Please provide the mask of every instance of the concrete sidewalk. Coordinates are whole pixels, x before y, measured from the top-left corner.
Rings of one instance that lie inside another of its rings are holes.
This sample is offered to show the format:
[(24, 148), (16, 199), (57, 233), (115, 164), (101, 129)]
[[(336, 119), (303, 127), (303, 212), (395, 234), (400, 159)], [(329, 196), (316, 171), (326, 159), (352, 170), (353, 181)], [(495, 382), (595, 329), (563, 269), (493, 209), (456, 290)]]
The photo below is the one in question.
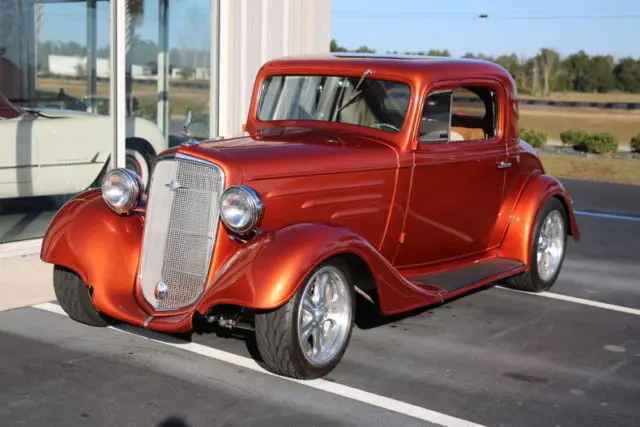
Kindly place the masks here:
[(32, 255), (0, 258), (0, 311), (37, 304), (55, 299), (52, 282), (53, 266), (42, 262), (37, 254)]

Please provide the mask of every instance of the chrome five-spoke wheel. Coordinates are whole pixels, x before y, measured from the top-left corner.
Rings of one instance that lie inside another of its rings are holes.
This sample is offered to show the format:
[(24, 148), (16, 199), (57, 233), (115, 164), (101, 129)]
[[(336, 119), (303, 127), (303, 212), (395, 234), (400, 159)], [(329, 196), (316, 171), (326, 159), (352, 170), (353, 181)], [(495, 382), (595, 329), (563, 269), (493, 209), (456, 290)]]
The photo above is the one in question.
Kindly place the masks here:
[(565, 246), (565, 230), (564, 219), (559, 210), (553, 210), (548, 213), (542, 225), (538, 239), (537, 252), (537, 269), (541, 280), (546, 281), (551, 280), (557, 272), (559, 268), (563, 258)]
[(289, 377), (301, 379), (314, 379), (324, 376), (334, 369), (343, 357), (351, 337), (354, 320), (355, 296), (350, 271), (346, 263), (337, 258), (326, 261), (314, 269), (303, 282), (293, 297), (285, 304), (276, 309), (256, 314), (255, 319), (256, 342), (263, 361), (272, 372)]
[(307, 284), (302, 297), (302, 302), (299, 306), (298, 319), (298, 338), (304, 354), (308, 361), (314, 365), (323, 365), (332, 360), (340, 351), (343, 347), (349, 331), (351, 322), (351, 301), (347, 280), (344, 274), (334, 266), (329, 265), (321, 268), (313, 274)]
[(529, 292), (545, 292), (553, 286), (561, 270), (565, 254), (566, 241), (568, 233), (568, 217), (566, 209), (560, 200), (555, 198), (546, 201), (535, 220), (534, 229), (532, 236), (528, 270), (520, 274), (505, 279), (499, 282), (511, 288)]

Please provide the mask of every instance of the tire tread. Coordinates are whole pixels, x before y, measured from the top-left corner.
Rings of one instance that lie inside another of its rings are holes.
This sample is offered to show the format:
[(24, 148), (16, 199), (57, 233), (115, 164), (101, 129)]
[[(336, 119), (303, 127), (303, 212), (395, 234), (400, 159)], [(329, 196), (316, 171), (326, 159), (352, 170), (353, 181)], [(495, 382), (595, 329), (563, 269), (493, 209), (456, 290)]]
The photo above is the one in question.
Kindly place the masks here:
[[(350, 340), (353, 324), (350, 325), (345, 346), (340, 354), (334, 361), (323, 367), (313, 367), (308, 365), (298, 347), (297, 327), (294, 325), (296, 317), (294, 311), (305, 287), (306, 281), (294, 296), (286, 303), (277, 309), (257, 314), (255, 318), (255, 335), (257, 347), (265, 365), (274, 373), (296, 379), (302, 380), (319, 378), (332, 370), (341, 360)], [(347, 265), (340, 260), (330, 260), (329, 263), (341, 269), (350, 283), (351, 278)], [(351, 290), (351, 299), (354, 300), (353, 289)]]
[(256, 340), (260, 349), (260, 353), (265, 364), (271, 369), (281, 374), (295, 378), (302, 378), (297, 372), (297, 370), (292, 360), (292, 348), (287, 336), (292, 333), (290, 328), (281, 327), (288, 324), (293, 317), (293, 304), (287, 304), (280, 309), (261, 314), (262, 318), (256, 322)]
[(70, 318), (78, 322), (92, 326), (103, 327), (108, 325), (106, 318), (94, 308), (91, 302), (85, 285), (79, 276), (71, 271), (59, 266), (55, 266), (53, 276), (54, 292), (60, 305)]
[[(526, 292), (537, 293), (546, 291), (552, 287), (562, 267), (563, 262), (561, 261), (557, 274), (550, 282), (545, 284), (537, 275), (537, 272), (533, 272), (536, 261), (535, 244), (544, 220), (550, 211), (557, 210), (562, 214), (565, 225), (565, 232), (568, 228), (568, 222), (566, 210), (560, 201), (554, 197), (548, 200), (536, 219), (534, 231), (532, 237), (530, 259), (531, 267), (525, 272), (505, 279), (501, 282), (510, 288)], [(566, 235), (565, 233), (565, 250), (566, 251)]]

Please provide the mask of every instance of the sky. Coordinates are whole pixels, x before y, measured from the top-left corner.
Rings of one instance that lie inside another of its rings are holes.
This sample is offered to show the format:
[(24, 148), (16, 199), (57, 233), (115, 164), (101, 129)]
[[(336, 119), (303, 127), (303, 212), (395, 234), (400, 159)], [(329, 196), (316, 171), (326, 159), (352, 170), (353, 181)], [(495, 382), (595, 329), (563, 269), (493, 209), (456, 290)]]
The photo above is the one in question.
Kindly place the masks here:
[[(364, 44), (382, 53), (389, 50), (408, 51), (426, 51), (430, 49), (448, 49), (453, 56), (461, 56), (468, 52), (496, 55), (515, 53), (520, 56), (532, 56), (542, 47), (552, 48), (564, 55), (583, 50), (590, 54), (610, 54), (617, 58), (628, 56), (640, 58), (640, 0), (448, 0), (442, 1), (420, 0), (332, 0), (331, 35), (342, 45), (352, 49)], [(208, 0), (171, 0), (170, 5), (170, 47), (208, 47), (210, 6)], [(86, 28), (85, 7), (83, 3), (44, 5), (40, 40), (84, 41)], [(145, 0), (146, 13), (139, 31), (143, 37), (157, 40), (157, 1)], [(108, 2), (99, 2), (99, 46), (108, 42)], [(479, 14), (486, 14), (488, 18), (479, 18)]]

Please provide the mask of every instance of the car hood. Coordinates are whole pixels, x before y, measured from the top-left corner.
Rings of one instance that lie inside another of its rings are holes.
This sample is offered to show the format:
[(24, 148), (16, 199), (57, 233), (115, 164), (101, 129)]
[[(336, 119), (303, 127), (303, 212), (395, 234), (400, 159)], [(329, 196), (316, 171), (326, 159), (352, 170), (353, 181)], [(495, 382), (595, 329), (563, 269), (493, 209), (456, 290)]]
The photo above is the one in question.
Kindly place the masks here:
[(299, 129), (269, 135), (255, 136), (244, 136), (230, 139), (204, 142), (198, 145), (179, 147), (179, 151), (202, 158), (208, 158), (215, 162), (223, 161), (229, 166), (234, 165), (242, 169), (245, 181), (251, 180), (334, 173), (394, 168), (398, 166), (398, 156), (393, 143), (350, 133), (328, 132), (315, 130)]

